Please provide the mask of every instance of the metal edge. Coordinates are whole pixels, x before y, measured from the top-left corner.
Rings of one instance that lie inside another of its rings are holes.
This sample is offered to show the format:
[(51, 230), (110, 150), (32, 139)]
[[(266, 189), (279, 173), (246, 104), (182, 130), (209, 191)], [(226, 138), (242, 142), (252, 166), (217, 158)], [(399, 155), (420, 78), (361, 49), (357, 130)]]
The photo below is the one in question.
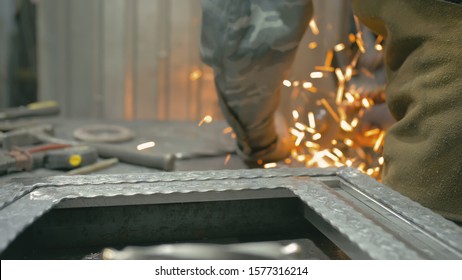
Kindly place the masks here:
[(437, 239), (441, 242), (446, 244), (458, 251), (459, 255), (462, 255), (462, 231), (460, 227), (436, 213), (405, 196), (376, 181), (357, 170), (352, 168), (340, 168), (337, 173), (338, 176), (353, 185), (365, 194), (375, 200), (387, 207), (415, 226), (418, 227)]
[[(39, 183), (28, 185), (26, 180), (19, 181), (18, 189), (22, 190), (22, 200), (37, 204), (40, 210), (31, 216), (25, 217), (21, 226), (17, 222), (9, 231), (2, 226), (0, 230), (0, 252), (4, 250), (12, 239), (36, 219), (62, 201), (66, 199), (81, 197), (107, 197), (125, 195), (125, 196), (161, 194), (188, 193), (194, 192), (205, 193), (247, 190), (264, 190), (282, 188), (288, 189), (301, 198), (304, 203), (320, 215), (322, 219), (358, 246), (372, 258), (384, 259), (401, 258), (418, 259), (418, 255), (388, 233), (338, 198), (332, 189), (320, 182), (307, 178), (300, 179), (294, 177), (317, 177), (321, 179), (328, 177), (333, 178), (332, 169), (274, 169), (272, 170), (247, 170), (192, 172), (160, 173), (150, 174), (132, 174), (128, 180), (124, 180), (121, 175), (110, 175), (65, 177), (61, 176), (45, 178)], [(338, 170), (334, 169), (338, 178), (346, 180), (366, 193), (375, 190), (370, 196), (374, 199), (382, 199), (389, 196), (410, 200), (398, 194), (365, 175), (349, 168)], [(438, 216), (414, 202), (413, 207), (420, 211)], [(0, 212), (0, 220), (5, 220), (6, 211), (3, 207)], [(199, 188), (191, 188), (192, 181), (201, 182)], [(384, 205), (391, 208), (400, 208), (385, 200)], [(18, 216), (12, 215), (6, 215), (11, 220)], [(13, 204), (7, 210), (12, 210), (17, 206)], [(461, 234), (461, 230), (457, 228), (454, 233)], [(218, 188), (215, 180), (221, 181)], [(383, 251), (387, 246), (393, 249)], [(449, 222), (441, 217), (441, 222)], [(2, 222), (1, 225), (11, 224)], [(164, 182), (171, 182), (165, 186)], [(306, 186), (310, 182), (310, 189)], [(431, 224), (426, 227), (436, 226)], [(400, 255), (396, 252), (405, 253)]]
[(336, 176), (336, 168), (314, 168), (310, 169), (302, 168), (282, 168), (280, 169), (253, 169), (204, 171), (182, 172), (166, 172), (127, 174), (95, 175), (59, 176), (32, 178), (19, 178), (11, 179), (7, 185), (0, 188), (0, 210), (21, 197), (37, 189), (53, 186), (86, 185), (115, 184), (138, 183), (150, 183), (180, 181), (200, 181), (213, 180), (236, 179), (268, 178), (279, 177), (306, 176), (312, 177), (323, 176)]
[[(308, 187), (301, 185), (295, 186), (292, 190), (305, 204), (333, 228), (343, 235), (352, 244), (343, 244), (338, 241), (336, 245), (343, 249), (350, 248), (355, 244), (362, 252), (353, 252), (354, 256), (361, 258), (378, 259), (422, 259), (419, 255), (410, 249), (407, 245), (396, 239), (393, 235), (389, 233), (359, 212), (355, 210), (352, 206), (346, 203), (329, 187), (319, 182), (316, 182)], [(328, 228), (318, 221), (317, 227), (325, 234), (333, 238), (335, 244), (335, 235), (331, 234)]]

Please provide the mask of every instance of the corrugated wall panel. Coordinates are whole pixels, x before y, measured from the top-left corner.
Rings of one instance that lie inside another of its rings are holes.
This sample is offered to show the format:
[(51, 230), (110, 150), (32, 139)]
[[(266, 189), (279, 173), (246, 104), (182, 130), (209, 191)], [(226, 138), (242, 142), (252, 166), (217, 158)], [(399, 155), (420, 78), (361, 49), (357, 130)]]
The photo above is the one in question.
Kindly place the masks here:
[(122, 119), (124, 115), (125, 69), (124, 38), (123, 34), (124, 26), (124, 12), (125, 0), (103, 0), (102, 21), (104, 32), (101, 33), (102, 51), (101, 59), (102, 69), (102, 86), (101, 90), (102, 98), (102, 110), (101, 115), (106, 118), (111, 119)]
[[(55, 99), (62, 105), (65, 116), (119, 119), (160, 119), (197, 120), (206, 114), (219, 117), (220, 113), (217, 103), (211, 70), (200, 62), (199, 53), (201, 0), (41, 0), (39, 6), (39, 92), (41, 99)], [(313, 65), (319, 65), (322, 59), (324, 50), (318, 50), (315, 54), (302, 45), (292, 75), (293, 79), (305, 79)], [(335, 25), (335, 15), (342, 12), (344, 0), (315, 0), (321, 32), (329, 22)], [(338, 31), (324, 29), (329, 36), (322, 39), (320, 46), (330, 46), (335, 39), (330, 38)], [(315, 39), (308, 32), (303, 44)]]
[(9, 58), (8, 60), (10, 38), (12, 31), (13, 27), (14, 11), (14, 0), (1, 0), (0, 3), (0, 108), (4, 108), (8, 102), (8, 93), (7, 95), (8, 87), (8, 66)]
[(38, 38), (37, 42), (38, 54), (39, 95), (42, 100), (54, 99), (61, 105), (64, 116), (69, 116), (70, 111), (68, 107), (69, 89), (69, 73), (68, 69), (70, 56), (68, 46), (68, 38), (70, 35), (68, 32), (69, 23), (68, 19), (69, 13), (69, 1), (53, 0), (41, 1), (38, 7)]
[(98, 113), (96, 109), (99, 105), (97, 96), (101, 93), (100, 86), (101, 82), (99, 62), (100, 63), (99, 47), (101, 30), (99, 12), (101, 8), (100, 1), (86, 0), (80, 0), (78, 1), (70, 1), (68, 7), (70, 11), (68, 19), (69, 21), (69, 31), (68, 44), (69, 55), (68, 64), (69, 74), (68, 103), (68, 111), (71, 116), (93, 116), (98, 117)]
[(158, 47), (157, 42), (158, 29), (156, 25), (156, 18), (159, 17), (159, 10), (157, 5), (152, 5), (152, 0), (138, 0), (136, 10), (137, 13), (135, 31), (137, 36), (134, 41), (138, 43), (135, 49), (136, 59), (135, 69), (136, 77), (135, 83), (136, 87), (134, 105), (135, 119), (153, 119), (157, 117), (157, 97), (156, 93), (157, 81), (157, 67), (156, 56)]

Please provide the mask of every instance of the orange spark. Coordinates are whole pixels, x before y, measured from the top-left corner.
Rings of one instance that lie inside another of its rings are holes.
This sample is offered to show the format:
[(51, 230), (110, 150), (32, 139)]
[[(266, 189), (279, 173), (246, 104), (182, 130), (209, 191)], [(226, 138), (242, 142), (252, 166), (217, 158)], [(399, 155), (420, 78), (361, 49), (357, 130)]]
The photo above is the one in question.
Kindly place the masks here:
[(383, 46), (379, 44), (377, 44), (373, 47), (378, 51), (382, 51), (383, 50)]
[(308, 115), (309, 127), (313, 129), (315, 129), (316, 126), (314, 114), (313, 112), (309, 112)]
[(384, 137), (386, 132), (382, 131), (379, 136), (373, 148), (374, 152), (378, 152), (378, 151), (380, 148), (383, 142)]
[(381, 131), (381, 130), (377, 128), (375, 129), (369, 130), (364, 133), (364, 136), (368, 137), (379, 134)]
[(311, 30), (314, 35), (318, 35), (320, 32), (317, 25), (315, 20), (313, 19), (309, 22), (309, 26)]
[(330, 72), (334, 72), (335, 69), (333, 67), (319, 66), (315, 66), (315, 70), (319, 71)]
[(316, 79), (323, 78), (324, 74), (321, 72), (312, 72), (311, 71), (310, 76), (312, 79)]
[(334, 50), (335, 52), (339, 52), (345, 49), (345, 44), (341, 43), (338, 44), (334, 46)]
[(322, 104), (327, 110), (337, 123), (338, 121), (339, 123), (339, 118), (336, 112), (335, 112), (327, 101), (327, 100), (323, 98), (322, 100), (321, 98), (321, 102)]
[(381, 157), (378, 159), (378, 163), (381, 165), (385, 164), (384, 163), (384, 159), (385, 158)]
[(308, 45), (308, 46), (310, 49), (314, 49), (317, 48), (318, 44), (315, 42), (310, 42)]
[(302, 86), (303, 88), (308, 89), (313, 87), (313, 84), (310, 82), (304, 82)]
[(310, 141), (306, 141), (305, 144), (305, 145), (307, 148), (320, 149), (320, 145), (316, 143)]
[(333, 51), (328, 51), (326, 55), (324, 66), (327, 67), (331, 67), (332, 62), (334, 54), (333, 55)]
[(362, 101), (362, 105), (367, 109), (368, 109), (372, 106), (371, 105), (368, 99), (367, 98), (363, 98)]
[(343, 119), (340, 123), (341, 128), (345, 131), (348, 132), (354, 131), (353, 130), (353, 129), (351, 125), (349, 124), (344, 120)]
[(298, 111), (294, 110), (292, 111), (292, 115), (294, 119), (294, 120), (298, 120), (299, 116), (299, 115)]
[(223, 129), (223, 134), (228, 134), (234, 131), (233, 130), (231, 127), (225, 127), (227, 128)]
[(323, 136), (319, 133), (315, 133), (312, 137), (312, 138), (314, 141), (318, 140)]
[(355, 144), (354, 143), (351, 139), (347, 138), (345, 138), (344, 141), (345, 145), (349, 146), (347, 147), (351, 147)]
[(191, 81), (195, 81), (201, 78), (202, 76), (202, 71), (195, 69), (197, 70), (192, 71), (189, 76), (189, 78)]
[(147, 142), (137, 145), (137, 150), (143, 150), (154, 147), (155, 146), (155, 142), (151, 141), (150, 141), (148, 142)]
[(227, 154), (227, 155), (224, 161), (224, 165), (227, 165), (231, 158), (231, 154)]
[(263, 168), (264, 167), (266, 169), (270, 168), (274, 168), (277, 167), (277, 163), (273, 162), (274, 163), (270, 163), (264, 164)]
[(210, 115), (206, 115), (198, 124), (199, 128), (203, 123), (210, 124), (213, 120), (213, 119)]

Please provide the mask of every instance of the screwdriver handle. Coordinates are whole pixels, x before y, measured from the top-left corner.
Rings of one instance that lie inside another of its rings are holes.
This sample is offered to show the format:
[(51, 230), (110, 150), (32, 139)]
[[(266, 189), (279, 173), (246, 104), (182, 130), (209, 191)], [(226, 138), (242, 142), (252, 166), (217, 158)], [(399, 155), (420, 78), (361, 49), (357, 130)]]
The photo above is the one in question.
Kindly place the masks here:
[(59, 115), (60, 109), (57, 103), (53, 101), (44, 101), (42, 102), (32, 103), (25, 106), (8, 109), (4, 111), (0, 112), (0, 120), (10, 120), (28, 117)]
[[(157, 169), (168, 171), (173, 171), (176, 158), (173, 154), (159, 155), (150, 154), (146, 152), (134, 151), (122, 147), (109, 144), (91, 143), (84, 143), (87, 145), (96, 148), (99, 156), (103, 158), (117, 158), (121, 162)], [(34, 135), (43, 142), (52, 143), (69, 144), (74, 145), (80, 142), (65, 140), (50, 136), (45, 133), (38, 133)]]

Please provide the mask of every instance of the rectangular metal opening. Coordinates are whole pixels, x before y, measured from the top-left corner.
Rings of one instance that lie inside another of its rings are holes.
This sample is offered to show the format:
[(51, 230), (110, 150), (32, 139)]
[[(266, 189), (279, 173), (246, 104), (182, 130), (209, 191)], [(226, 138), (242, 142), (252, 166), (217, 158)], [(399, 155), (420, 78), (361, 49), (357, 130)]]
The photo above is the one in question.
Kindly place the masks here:
[[(298, 242), (303, 249), (302, 259), (347, 259), (346, 254), (340, 249), (305, 218), (303, 211), (304, 207), (298, 198), (287, 197), (285, 198), (270, 198), (197, 202), (153, 204), (139, 204), (98, 207), (58, 207), (45, 214), (16, 238), (2, 254), (1, 259), (68, 259), (99, 258), (98, 254), (105, 247), (121, 248), (131, 245), (149, 245), (190, 242), (229, 244), (234, 243), (269, 241), (277, 241), (283, 244), (293, 241)], [(69, 200), (67, 206), (72, 205)]]

